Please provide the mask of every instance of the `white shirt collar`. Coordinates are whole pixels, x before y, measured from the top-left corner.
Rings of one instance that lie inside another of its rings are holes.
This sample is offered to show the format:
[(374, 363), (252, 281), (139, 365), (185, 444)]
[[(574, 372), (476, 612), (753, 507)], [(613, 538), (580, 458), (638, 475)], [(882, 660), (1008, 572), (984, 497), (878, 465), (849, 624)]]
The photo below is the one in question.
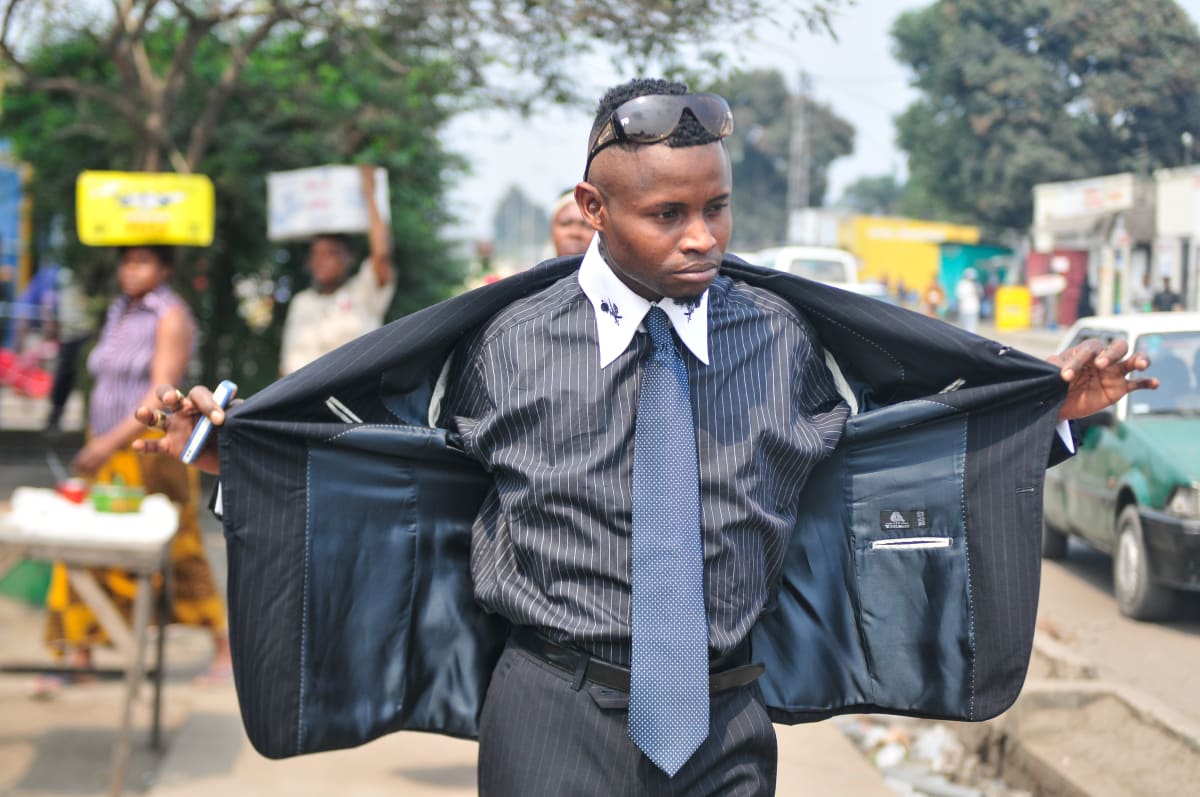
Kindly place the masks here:
[(707, 308), (709, 292), (705, 291), (694, 305), (664, 298), (657, 303), (652, 303), (635, 293), (615, 275), (599, 251), (599, 235), (594, 235), (578, 272), (579, 284), (595, 310), (601, 368), (606, 367), (627, 349), (649, 309), (656, 304), (664, 311), (681, 340), (696, 358), (706, 365), (709, 365)]

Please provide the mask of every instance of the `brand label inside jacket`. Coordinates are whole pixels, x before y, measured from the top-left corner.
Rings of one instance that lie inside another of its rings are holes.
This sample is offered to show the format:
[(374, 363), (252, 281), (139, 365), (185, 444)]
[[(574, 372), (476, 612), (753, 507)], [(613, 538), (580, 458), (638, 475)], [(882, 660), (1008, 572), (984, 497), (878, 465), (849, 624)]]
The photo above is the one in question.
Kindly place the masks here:
[(880, 528), (889, 531), (920, 529), (928, 527), (926, 510), (922, 509), (904, 511), (896, 510), (880, 511)]

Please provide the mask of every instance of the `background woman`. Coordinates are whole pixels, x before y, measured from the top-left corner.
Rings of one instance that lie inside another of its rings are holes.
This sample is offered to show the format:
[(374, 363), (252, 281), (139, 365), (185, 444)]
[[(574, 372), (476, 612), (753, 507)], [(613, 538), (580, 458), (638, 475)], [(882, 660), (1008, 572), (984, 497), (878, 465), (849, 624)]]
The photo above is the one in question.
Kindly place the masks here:
[[(214, 639), (214, 658), (203, 680), (228, 680), (231, 666), (224, 608), (203, 547), (198, 515), (198, 473), (170, 456), (134, 453), (130, 444), (141, 436), (157, 436), (135, 420), (132, 411), (141, 404), (158, 406), (152, 389), (159, 384), (182, 384), (195, 346), (195, 323), (188, 308), (168, 284), (172, 273), (173, 249), (159, 246), (136, 246), (120, 249), (118, 280), (121, 293), (110, 306), (98, 341), (87, 361), (93, 381), (88, 410), (88, 441), (73, 459), (74, 471), (99, 483), (119, 482), (167, 495), (180, 506), (179, 529), (171, 548), (172, 620), (209, 629)], [(72, 652), (72, 664), (80, 669), (92, 666), (91, 647), (110, 641), (93, 614), (69, 585), (64, 565), (57, 564), (47, 599), (46, 641), (57, 657)], [(129, 616), (137, 583), (124, 571), (110, 569), (94, 573), (115, 604)], [(45, 675), (34, 690), (42, 695), (53, 691), (62, 681)]]
[(556, 202), (551, 212), (551, 240), (556, 256), (582, 255), (587, 249), (595, 232), (583, 218), (574, 197), (573, 189), (562, 194)]

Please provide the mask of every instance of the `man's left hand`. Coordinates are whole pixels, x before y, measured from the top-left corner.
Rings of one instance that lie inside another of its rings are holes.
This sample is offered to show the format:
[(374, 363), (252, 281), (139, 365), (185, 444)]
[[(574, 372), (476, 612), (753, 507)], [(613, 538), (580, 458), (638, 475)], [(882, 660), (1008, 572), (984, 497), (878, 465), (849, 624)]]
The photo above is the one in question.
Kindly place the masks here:
[(1106, 347), (1097, 339), (1085, 341), (1046, 360), (1060, 367), (1061, 378), (1069, 384), (1068, 392), (1059, 414), (1059, 420), (1068, 420), (1088, 416), (1110, 406), (1129, 393), (1141, 389), (1157, 389), (1160, 380), (1150, 377), (1130, 377), (1135, 371), (1143, 371), (1150, 366), (1150, 357), (1140, 353), (1127, 358), (1128, 344), (1122, 340), (1115, 340)]

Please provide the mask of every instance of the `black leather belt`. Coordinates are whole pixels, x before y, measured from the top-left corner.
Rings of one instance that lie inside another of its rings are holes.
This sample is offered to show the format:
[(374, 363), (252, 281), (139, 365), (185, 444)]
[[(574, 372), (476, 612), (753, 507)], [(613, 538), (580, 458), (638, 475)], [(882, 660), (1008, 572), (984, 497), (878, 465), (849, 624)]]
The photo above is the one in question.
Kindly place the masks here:
[[(584, 680), (625, 693), (630, 691), (630, 672), (628, 668), (606, 662), (552, 641), (531, 628), (525, 627), (515, 627), (511, 636), (514, 643), (519, 647), (551, 665), (575, 677), (577, 682)], [(723, 657), (713, 662), (714, 670), (710, 672), (710, 693), (716, 693), (750, 684), (764, 672), (765, 666), (760, 663), (749, 663), (726, 667), (730, 660), (737, 658), (738, 651), (732, 655)]]

